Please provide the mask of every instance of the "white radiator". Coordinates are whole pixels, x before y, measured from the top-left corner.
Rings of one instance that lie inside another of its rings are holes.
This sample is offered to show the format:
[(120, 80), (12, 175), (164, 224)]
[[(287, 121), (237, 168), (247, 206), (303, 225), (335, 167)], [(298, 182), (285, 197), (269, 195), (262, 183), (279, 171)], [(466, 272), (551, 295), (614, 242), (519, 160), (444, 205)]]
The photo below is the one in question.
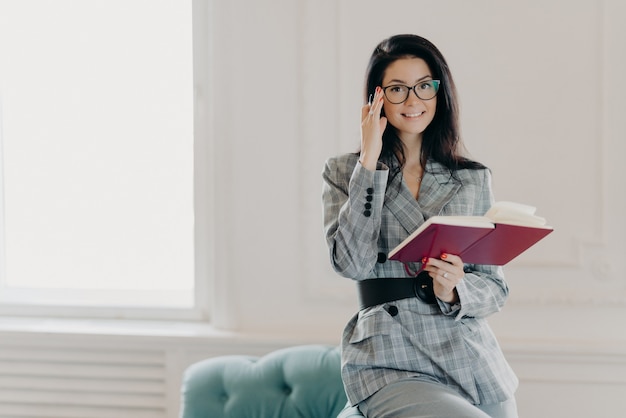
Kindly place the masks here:
[(5, 418), (23, 417), (70, 418), (166, 418), (167, 377), (166, 372), (166, 353), (162, 350), (124, 350), (113, 348), (104, 348), (40, 347), (0, 344), (0, 417)]

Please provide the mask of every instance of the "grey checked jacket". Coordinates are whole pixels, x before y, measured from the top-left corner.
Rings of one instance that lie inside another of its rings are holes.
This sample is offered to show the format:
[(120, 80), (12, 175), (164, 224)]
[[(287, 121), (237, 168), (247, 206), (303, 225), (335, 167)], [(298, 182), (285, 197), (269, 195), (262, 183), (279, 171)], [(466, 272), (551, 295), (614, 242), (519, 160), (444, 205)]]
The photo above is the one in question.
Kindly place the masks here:
[[(474, 404), (488, 404), (501, 402), (513, 397), (519, 381), (506, 361), (485, 318), (501, 309), (508, 295), (508, 288), (504, 280), (501, 267), (482, 265), (465, 265), (466, 275), (457, 287), (460, 303), (452, 306), (441, 301), (431, 306), (414, 297), (372, 307), (359, 311), (345, 327), (342, 339), (342, 376), (349, 401), (354, 406), (394, 380), (411, 376), (442, 383), (453, 389)], [(418, 201), (414, 198), (399, 174), (388, 182), (390, 166), (380, 163), (375, 173), (363, 168), (354, 153), (328, 159), (323, 172), (323, 193), (324, 227), (332, 265), (340, 275), (355, 280), (390, 277), (408, 277), (401, 262), (385, 260), (385, 255), (430, 217), (436, 215), (483, 215), (493, 203), (490, 172), (486, 169), (477, 170), (461, 169), (453, 177), (447, 168), (433, 161), (428, 162), (422, 182)], [(391, 304), (397, 307), (397, 312), (388, 310)]]

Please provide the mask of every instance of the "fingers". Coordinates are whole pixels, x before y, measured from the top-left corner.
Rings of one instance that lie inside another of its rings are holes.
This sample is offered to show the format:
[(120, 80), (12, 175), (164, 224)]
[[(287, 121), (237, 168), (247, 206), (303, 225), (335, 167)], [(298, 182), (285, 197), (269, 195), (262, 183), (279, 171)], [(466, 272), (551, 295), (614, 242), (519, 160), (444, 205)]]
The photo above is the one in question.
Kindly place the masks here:
[(461, 258), (455, 255), (446, 254), (442, 254), (441, 259), (429, 258), (423, 260), (423, 269), (429, 272), (432, 278), (439, 281), (444, 285), (451, 286), (456, 286), (464, 276), (463, 263)]
[(432, 258), (426, 258), (422, 260), (423, 266), (423, 270), (427, 271), (433, 280), (433, 289), (437, 298), (445, 302), (452, 303), (457, 302), (459, 297), (456, 288), (464, 277), (463, 263), (461, 258), (457, 256), (443, 253), (440, 259)]
[(373, 95), (370, 95), (368, 103), (362, 109), (362, 119), (364, 120), (369, 117), (374, 120), (379, 120), (383, 106), (384, 100), (384, 94), (381, 88), (377, 87)]
[(382, 134), (386, 128), (387, 120), (385, 117), (381, 117), (381, 113), (383, 108), (383, 92), (381, 88), (377, 87), (375, 92), (372, 97), (371, 104), (363, 106), (362, 111), (361, 134), (361, 164), (366, 168), (370, 170), (375, 170), (380, 153), (382, 149)]

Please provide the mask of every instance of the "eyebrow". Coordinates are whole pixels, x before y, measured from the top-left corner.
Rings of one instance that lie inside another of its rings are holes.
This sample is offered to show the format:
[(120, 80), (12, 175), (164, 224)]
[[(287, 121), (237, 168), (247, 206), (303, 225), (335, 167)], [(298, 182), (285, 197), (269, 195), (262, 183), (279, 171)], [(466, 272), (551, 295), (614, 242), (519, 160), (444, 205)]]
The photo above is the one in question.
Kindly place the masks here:
[[(395, 79), (393, 79), (388, 82), (390, 83), (398, 83), (402, 84), (407, 83), (403, 80)], [(418, 79), (416, 82), (419, 83), (419, 82), (429, 78), (432, 79), (432, 77), (431, 75), (427, 75)]]

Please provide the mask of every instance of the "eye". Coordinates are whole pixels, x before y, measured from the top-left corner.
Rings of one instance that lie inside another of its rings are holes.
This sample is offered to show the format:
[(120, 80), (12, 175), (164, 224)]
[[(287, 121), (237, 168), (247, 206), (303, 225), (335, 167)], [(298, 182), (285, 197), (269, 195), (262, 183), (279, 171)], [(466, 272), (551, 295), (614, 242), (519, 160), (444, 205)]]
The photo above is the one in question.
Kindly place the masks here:
[(407, 87), (406, 86), (398, 85), (393, 85), (388, 88), (388, 91), (391, 93), (402, 93), (406, 91), (407, 89)]
[(427, 90), (434, 89), (434, 85), (433, 81), (427, 81), (422, 83), (418, 86), (419, 90), (425, 91)]

